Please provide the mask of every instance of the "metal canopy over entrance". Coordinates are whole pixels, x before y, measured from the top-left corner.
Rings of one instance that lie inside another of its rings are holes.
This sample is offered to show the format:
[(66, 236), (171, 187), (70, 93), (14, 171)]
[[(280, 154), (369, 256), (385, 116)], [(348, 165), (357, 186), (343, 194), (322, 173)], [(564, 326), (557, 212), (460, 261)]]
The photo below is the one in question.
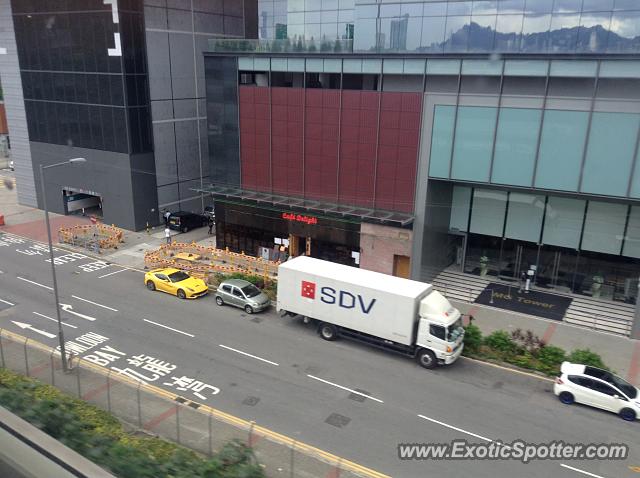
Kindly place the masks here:
[(201, 193), (210, 194), (216, 197), (240, 200), (244, 202), (252, 202), (257, 205), (304, 210), (324, 214), (329, 216), (340, 217), (401, 227), (410, 226), (414, 220), (414, 216), (410, 214), (384, 210), (344, 205), (323, 201), (292, 197), (270, 193), (247, 190), (228, 186), (209, 185), (193, 190)]

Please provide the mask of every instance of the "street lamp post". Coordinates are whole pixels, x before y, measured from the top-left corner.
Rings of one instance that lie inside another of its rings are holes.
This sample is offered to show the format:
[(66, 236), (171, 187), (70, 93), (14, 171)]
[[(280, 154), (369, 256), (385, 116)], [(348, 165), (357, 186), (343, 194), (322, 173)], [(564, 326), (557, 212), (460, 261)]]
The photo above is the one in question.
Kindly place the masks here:
[(47, 169), (68, 164), (81, 163), (86, 162), (86, 158), (74, 158), (65, 161), (45, 166), (40, 165), (40, 175), (42, 202), (45, 214), (45, 218), (48, 240), (49, 253), (52, 271), (53, 287), (55, 302), (56, 314), (58, 326), (58, 333), (63, 371), (68, 372), (68, 366), (61, 319), (59, 298), (56, 275), (55, 269), (53, 248), (48, 209), (47, 204), (45, 187), (44, 172)]

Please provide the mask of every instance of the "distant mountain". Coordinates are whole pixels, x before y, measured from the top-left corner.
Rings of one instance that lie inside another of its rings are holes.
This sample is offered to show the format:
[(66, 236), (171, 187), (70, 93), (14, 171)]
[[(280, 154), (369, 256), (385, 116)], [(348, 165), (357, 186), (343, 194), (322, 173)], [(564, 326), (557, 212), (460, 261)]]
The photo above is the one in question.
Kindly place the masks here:
[(483, 27), (474, 22), (470, 23), (452, 34), (445, 42), (420, 47), (415, 50), (422, 52), (467, 52), (482, 51), (535, 53), (536, 52), (576, 52), (580, 53), (601, 52), (640, 53), (640, 35), (633, 38), (625, 38), (612, 31), (604, 29), (601, 25), (587, 28), (581, 27), (564, 28), (556, 30), (526, 34), (497, 32), (490, 27)]

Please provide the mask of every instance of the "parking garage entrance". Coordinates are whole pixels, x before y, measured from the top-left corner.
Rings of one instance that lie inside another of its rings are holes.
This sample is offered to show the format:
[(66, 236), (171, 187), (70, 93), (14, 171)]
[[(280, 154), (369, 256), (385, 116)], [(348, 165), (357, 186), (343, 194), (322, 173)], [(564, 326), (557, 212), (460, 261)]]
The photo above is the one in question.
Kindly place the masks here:
[(84, 215), (89, 216), (102, 217), (102, 199), (101, 195), (95, 192), (81, 189), (63, 189), (64, 212), (68, 215)]

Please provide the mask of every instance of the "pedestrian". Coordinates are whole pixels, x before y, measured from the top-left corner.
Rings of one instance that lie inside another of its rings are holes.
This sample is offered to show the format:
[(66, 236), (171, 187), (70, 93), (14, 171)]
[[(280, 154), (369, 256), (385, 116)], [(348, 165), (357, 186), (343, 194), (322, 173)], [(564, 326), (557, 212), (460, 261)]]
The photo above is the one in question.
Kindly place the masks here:
[(169, 223), (169, 219), (171, 215), (171, 212), (167, 210), (166, 209), (163, 215), (165, 224), (165, 226), (167, 226), (168, 228)]
[(170, 230), (170, 229), (167, 225), (164, 232), (165, 232), (166, 244), (170, 244), (171, 243)]
[(213, 234), (213, 231), (212, 231), (214, 224), (213, 218), (209, 217), (208, 220), (208, 233), (209, 235)]

